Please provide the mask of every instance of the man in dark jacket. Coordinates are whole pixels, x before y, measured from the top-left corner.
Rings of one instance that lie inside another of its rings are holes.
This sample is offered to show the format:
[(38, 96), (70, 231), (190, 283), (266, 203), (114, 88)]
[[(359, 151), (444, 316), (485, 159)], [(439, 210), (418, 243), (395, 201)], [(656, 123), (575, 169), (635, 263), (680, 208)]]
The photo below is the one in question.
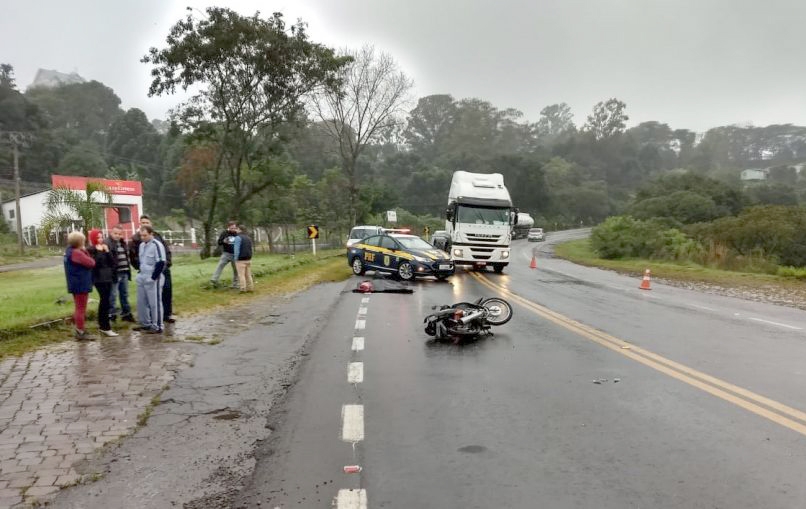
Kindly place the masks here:
[[(165, 268), (162, 272), (164, 279), (164, 284), (162, 288), (162, 296), (164, 321), (168, 323), (173, 323), (176, 321), (172, 311), (172, 282), (170, 268), (172, 265), (172, 254), (170, 250), (169, 244), (165, 242), (161, 235), (155, 231), (154, 236), (165, 248), (167, 263)], [(140, 270), (139, 259), (139, 247), (142, 242), (139, 231), (133, 235), (129, 248), (129, 257), (131, 265), (139, 271)], [(140, 226), (146, 226), (153, 227), (149, 216), (143, 214), (140, 218)]]
[(244, 226), (238, 226), (238, 234), (233, 243), (233, 257), (236, 263), (241, 292), (253, 291), (254, 284), (251, 272), (251, 261), (253, 253), (253, 244), (251, 239), (248, 235)]
[[(115, 273), (113, 277), (110, 295), (110, 321), (117, 321), (118, 311), (120, 310), (122, 320), (129, 322), (136, 322), (131, 312), (131, 307), (128, 298), (129, 283), (131, 280), (131, 269), (129, 258), (128, 247), (124, 237), (124, 231), (123, 226), (117, 225), (112, 228), (109, 236), (105, 241), (116, 262)], [(117, 307), (118, 299), (120, 303), (120, 308)]]
[(220, 277), (223, 270), (226, 265), (231, 264), (233, 272), (232, 288), (236, 289), (239, 287), (238, 278), (238, 271), (236, 265), (236, 259), (234, 256), (234, 243), (238, 237), (238, 227), (236, 221), (230, 221), (227, 226), (226, 230), (220, 234), (217, 243), (221, 248), (222, 252), (217, 266), (210, 280), (211, 286), (218, 287)]

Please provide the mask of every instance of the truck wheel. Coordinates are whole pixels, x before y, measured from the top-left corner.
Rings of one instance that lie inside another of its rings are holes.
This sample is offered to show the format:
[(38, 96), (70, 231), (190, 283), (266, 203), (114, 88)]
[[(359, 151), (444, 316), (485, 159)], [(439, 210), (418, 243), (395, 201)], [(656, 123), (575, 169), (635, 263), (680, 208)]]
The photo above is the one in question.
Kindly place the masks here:
[(354, 275), (364, 275), (366, 270), (360, 257), (354, 257), (351, 265)]
[(493, 266), (494, 272), (499, 274), (503, 272), (505, 265), (503, 264), (497, 264)]

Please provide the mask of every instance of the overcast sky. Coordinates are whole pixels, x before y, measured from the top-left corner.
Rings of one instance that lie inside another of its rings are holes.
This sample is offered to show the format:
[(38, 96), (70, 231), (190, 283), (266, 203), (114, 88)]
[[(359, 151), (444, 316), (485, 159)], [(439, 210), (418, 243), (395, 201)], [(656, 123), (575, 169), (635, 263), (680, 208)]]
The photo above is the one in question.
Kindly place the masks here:
[(648, 120), (664, 121), (672, 127), (703, 131), (710, 127), (736, 123), (793, 123), (806, 126), (806, 0), (795, 0), (437, 0), (222, 0), (218, 2), (181, 0), (3, 0), (0, 9), (0, 61), (15, 66), (19, 88), (28, 87), (38, 68), (73, 71), (111, 86), (121, 98), (124, 108), (139, 107), (151, 118), (165, 118), (167, 110), (179, 101), (178, 97), (148, 98), (149, 67), (138, 62), (150, 46), (163, 47), (169, 28), (184, 15), (185, 6), (227, 5), (245, 14), (282, 11), (290, 21), (301, 18), (308, 23), (311, 39), (340, 49), (370, 43), (392, 54), (416, 83), (417, 96), (448, 92), (457, 98), (480, 97), (500, 108), (515, 107), (534, 122), (547, 104), (568, 102), (581, 125), (595, 103), (613, 96), (626, 102), (630, 126)]

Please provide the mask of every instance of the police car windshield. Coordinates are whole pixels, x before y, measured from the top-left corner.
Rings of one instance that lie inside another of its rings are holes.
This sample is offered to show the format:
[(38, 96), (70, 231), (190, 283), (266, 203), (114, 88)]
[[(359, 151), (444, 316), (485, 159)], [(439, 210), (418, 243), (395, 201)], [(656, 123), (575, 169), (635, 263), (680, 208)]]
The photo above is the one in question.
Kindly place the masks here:
[(399, 236), (395, 236), (396, 240), (406, 248), (408, 249), (427, 250), (433, 250), (434, 246), (426, 242), (420, 238), (415, 236), (409, 236), (405, 237)]
[(370, 236), (378, 233), (377, 230), (364, 228), (355, 228), (351, 230), (349, 238), (352, 239), (364, 239)]
[(499, 225), (509, 224), (509, 217), (510, 209), (506, 208), (494, 208), (480, 207), (464, 205), (459, 205), (457, 212), (457, 221), (460, 223), (471, 223), (476, 224)]

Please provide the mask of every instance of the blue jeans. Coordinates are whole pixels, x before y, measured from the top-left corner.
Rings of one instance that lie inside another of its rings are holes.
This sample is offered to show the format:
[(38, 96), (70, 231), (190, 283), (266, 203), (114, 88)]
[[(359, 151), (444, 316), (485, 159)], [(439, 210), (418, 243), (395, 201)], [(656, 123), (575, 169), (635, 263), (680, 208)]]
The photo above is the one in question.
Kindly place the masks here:
[(235, 264), (234, 255), (231, 253), (224, 252), (221, 256), (218, 264), (210, 281), (215, 284), (218, 284), (220, 278), (223, 270), (228, 264), (231, 265), (233, 273), (232, 284), (232, 288), (239, 288), (239, 283), (237, 269)]
[[(109, 311), (110, 316), (117, 317), (120, 311), (121, 316), (129, 315), (132, 314), (128, 298), (129, 273), (123, 272), (117, 272), (111, 286)], [(117, 306), (118, 295), (120, 302), (120, 310)]]

